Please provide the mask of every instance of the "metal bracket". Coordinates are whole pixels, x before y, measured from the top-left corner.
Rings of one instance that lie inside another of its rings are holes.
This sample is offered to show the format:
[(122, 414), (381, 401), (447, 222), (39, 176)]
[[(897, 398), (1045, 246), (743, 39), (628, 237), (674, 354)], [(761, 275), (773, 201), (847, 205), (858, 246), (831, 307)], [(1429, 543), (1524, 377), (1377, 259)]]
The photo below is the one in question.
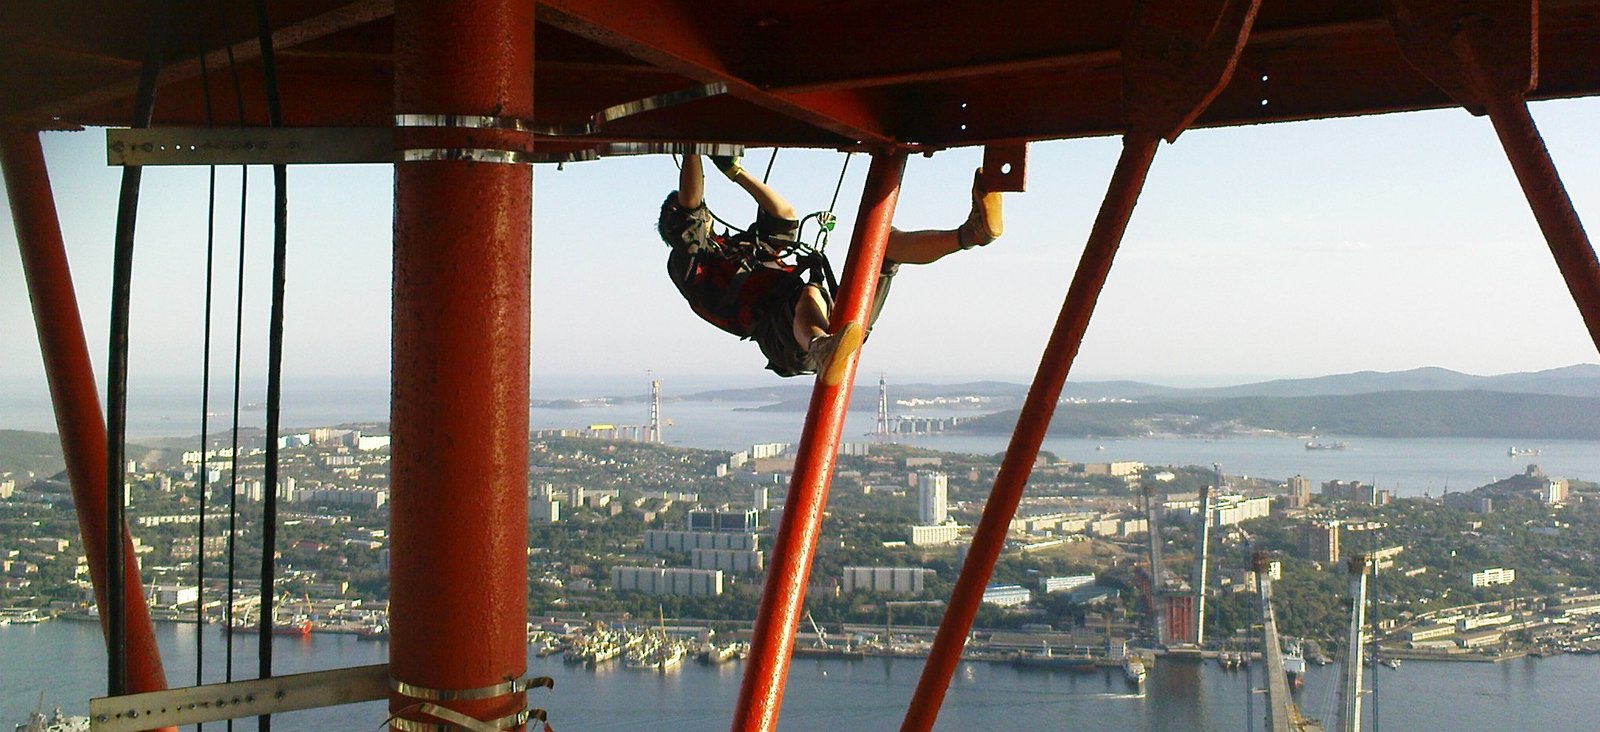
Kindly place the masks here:
[(1028, 146), (1027, 142), (989, 144), (984, 147), (981, 178), (983, 190), (993, 192), (1024, 192), (1026, 183), (1026, 170)]
[(91, 731), (96, 732), (137, 732), (144, 730), (386, 699), (390, 693), (388, 664), (374, 665), (283, 676), (92, 699), (90, 703)]
[(394, 130), (382, 128), (107, 128), (107, 163), (114, 166), (175, 165), (225, 165), (391, 163), (395, 161)]
[(107, 163), (113, 166), (253, 165), (286, 164), (391, 164), (396, 162), (430, 160), (451, 160), (506, 164), (555, 163), (575, 162), (622, 155), (663, 154), (740, 155), (744, 149), (741, 145), (703, 143), (647, 142), (595, 142), (595, 147), (546, 152), (533, 152), (476, 148), (421, 148), (398, 151), (394, 149), (394, 128), (149, 128), (143, 129), (107, 128)]

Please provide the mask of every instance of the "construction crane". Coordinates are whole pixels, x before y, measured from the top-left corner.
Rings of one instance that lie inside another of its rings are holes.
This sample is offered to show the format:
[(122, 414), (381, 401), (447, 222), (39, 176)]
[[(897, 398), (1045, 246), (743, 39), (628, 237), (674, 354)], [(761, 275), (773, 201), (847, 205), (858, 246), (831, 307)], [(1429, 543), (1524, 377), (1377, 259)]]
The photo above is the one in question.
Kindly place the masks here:
[(814, 619), (809, 609), (806, 613), (806, 619), (813, 629), (816, 637), (814, 646), (821, 649), (832, 649), (827, 640), (827, 635), (825, 631)]

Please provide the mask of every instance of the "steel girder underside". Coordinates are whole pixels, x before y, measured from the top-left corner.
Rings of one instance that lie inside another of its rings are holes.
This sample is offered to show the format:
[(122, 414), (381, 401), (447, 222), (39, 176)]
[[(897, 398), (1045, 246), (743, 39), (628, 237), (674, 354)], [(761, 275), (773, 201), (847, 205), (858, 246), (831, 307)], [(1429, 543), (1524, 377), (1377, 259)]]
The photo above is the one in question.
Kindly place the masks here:
[[(904, 0), (742, 1), (553, 0), (536, 3), (535, 123), (569, 129), (609, 106), (711, 82), (726, 82), (727, 94), (617, 121), (577, 142), (546, 140), (548, 150), (602, 140), (692, 141), (835, 148), (905, 145), (917, 149), (1114, 134), (1122, 131), (1120, 49), (1134, 14), (1131, 0), (1076, 4), (1022, 0), (931, 4)], [(225, 68), (227, 43), (241, 65), (246, 125), (267, 123), (254, 17), (248, 4), (193, 4), (143, 0), (107, 4), (81, 0), (6, 0), (0, 36), (0, 117), (46, 127), (127, 124), (147, 30), (164, 7), (173, 6), (154, 125), (193, 125), (205, 122), (196, 50), (207, 49), (212, 72)], [(1407, 63), (1377, 1), (1306, 4), (1265, 0), (1231, 82), (1196, 121), (1195, 126), (1233, 125), (1453, 106), (1451, 99)], [(286, 126), (390, 126), (398, 110), (394, 107), (394, 0), (279, 0), (270, 4)], [(1529, 98), (1573, 97), (1600, 93), (1600, 0), (1550, 0), (1539, 4), (1538, 83)], [(223, 121), (235, 125), (231, 85), (213, 83), (213, 103)]]

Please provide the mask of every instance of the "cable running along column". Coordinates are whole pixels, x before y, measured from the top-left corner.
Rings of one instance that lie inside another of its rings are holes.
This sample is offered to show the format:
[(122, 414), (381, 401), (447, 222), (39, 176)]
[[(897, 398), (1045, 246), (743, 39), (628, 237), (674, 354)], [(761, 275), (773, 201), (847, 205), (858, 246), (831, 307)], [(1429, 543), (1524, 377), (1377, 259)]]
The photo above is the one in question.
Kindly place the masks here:
[[(106, 555), (108, 567), (105, 618), (108, 653), (108, 694), (114, 696), (129, 693), (125, 614), (131, 602), (126, 597), (124, 560), (126, 399), (129, 343), (128, 335), (134, 239), (142, 170), (135, 165), (123, 169), (118, 202), (113, 259), (108, 354), (106, 440), (106, 523), (101, 529), (106, 537)], [(151, 20), (131, 127), (142, 128), (150, 126), (168, 22), (168, 5), (162, 2)], [(144, 604), (141, 595), (136, 602)]]
[[(776, 537), (732, 726), (736, 732), (769, 731), (776, 728), (796, 628), (802, 616), (805, 593), (860, 350), (851, 354), (841, 382), (827, 386), (819, 374), (812, 396), (785, 505)], [(904, 151), (874, 153), (843, 278), (830, 326), (836, 333), (847, 321), (865, 329), (883, 260), (906, 158)]]

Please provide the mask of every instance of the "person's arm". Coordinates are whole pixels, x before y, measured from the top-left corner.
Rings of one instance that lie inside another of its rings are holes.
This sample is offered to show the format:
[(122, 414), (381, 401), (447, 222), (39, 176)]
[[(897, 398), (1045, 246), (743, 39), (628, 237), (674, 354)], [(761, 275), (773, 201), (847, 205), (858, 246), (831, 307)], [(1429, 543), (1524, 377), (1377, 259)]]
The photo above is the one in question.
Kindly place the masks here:
[(704, 181), (701, 159), (699, 155), (690, 152), (683, 157), (677, 196), (679, 204), (688, 209), (694, 209), (700, 207), (703, 201)]

